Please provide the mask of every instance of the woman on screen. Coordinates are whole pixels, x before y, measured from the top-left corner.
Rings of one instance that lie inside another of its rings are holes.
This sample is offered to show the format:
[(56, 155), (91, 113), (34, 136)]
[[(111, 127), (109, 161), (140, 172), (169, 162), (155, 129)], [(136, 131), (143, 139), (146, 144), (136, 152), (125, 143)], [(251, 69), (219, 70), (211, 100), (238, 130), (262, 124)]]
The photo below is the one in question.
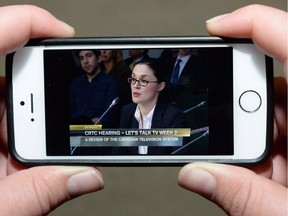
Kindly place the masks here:
[[(120, 128), (136, 128), (140, 129), (163, 128), (186, 128), (186, 122), (183, 113), (173, 106), (168, 104), (160, 103), (159, 98), (161, 92), (164, 91), (165, 87), (164, 77), (162, 73), (161, 66), (157, 60), (138, 63), (134, 68), (131, 76), (127, 81), (130, 83), (133, 103), (127, 105), (123, 107), (121, 113)], [(115, 149), (118, 149), (120, 154), (166, 154), (170, 154), (179, 147), (171, 146), (157, 146), (152, 146), (121, 147)]]

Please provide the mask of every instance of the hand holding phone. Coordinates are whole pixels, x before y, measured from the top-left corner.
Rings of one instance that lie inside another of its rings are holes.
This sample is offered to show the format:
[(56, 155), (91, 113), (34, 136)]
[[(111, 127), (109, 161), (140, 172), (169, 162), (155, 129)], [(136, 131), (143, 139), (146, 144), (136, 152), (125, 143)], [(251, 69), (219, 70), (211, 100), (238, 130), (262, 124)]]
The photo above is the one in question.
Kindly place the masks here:
[[(222, 208), (227, 214), (232, 215), (244, 214), (247, 215), (287, 215), (287, 77), (275, 78), (275, 122), (277, 126), (274, 132), (274, 144), (272, 157), (264, 163), (257, 166), (249, 167), (251, 170), (239, 167), (220, 164), (193, 163), (189, 165), (182, 170), (179, 175), (179, 184), (190, 191), (197, 193), (210, 200)], [(208, 22), (207, 27), (210, 33), (222, 36), (239, 37), (243, 36), (250, 38), (267, 54), (284, 64), (284, 73), (287, 72), (287, 49), (287, 39), (286, 35), (283, 31), (287, 33), (287, 12), (264, 6), (254, 5), (239, 9), (234, 12), (219, 19), (219, 17)], [(262, 28), (270, 22), (272, 17), (274, 22), (266, 28)], [(269, 205), (263, 205), (263, 203), (269, 203)]]
[[(1, 115), (0, 124), (0, 171), (0, 192), (0, 203), (1, 215), (38, 215), (47, 214), (55, 208), (68, 200), (68, 199), (101, 189), (103, 186), (101, 175), (97, 169), (85, 167), (66, 167), (44, 166), (27, 169), (23, 166), (16, 163), (10, 156), (8, 150), (5, 89), (5, 77), (0, 77), (0, 111)], [(73, 36), (74, 30), (55, 18), (51, 14), (44, 10), (34, 6), (14, 6), (0, 7), (0, 20), (1, 32), (0, 53), (4, 55), (12, 51), (19, 49), (21, 45), (26, 43), (31, 37), (69, 37)], [(76, 181), (85, 187), (74, 187)], [(34, 186), (36, 181), (38, 187)], [(82, 175), (85, 173), (89, 175)]]
[[(9, 134), (11, 150), (16, 159), (24, 163), (32, 164), (43, 163), (89, 163), (117, 165), (162, 164), (171, 165), (187, 163), (193, 161), (213, 161), (231, 163), (258, 163), (269, 155), (272, 140), (273, 116), (272, 95), (273, 88), (271, 59), (261, 53), (251, 41), (226, 39), (211, 37), (140, 37), (136, 38), (92, 38), (52, 39), (30, 42), (22, 49), (7, 57), (7, 73), (10, 103), (9, 122)], [(29, 132), (35, 134), (35, 142), (30, 142)], [(109, 67), (109, 57), (114, 61), (115, 68)], [(111, 105), (119, 97), (119, 104)], [(95, 126), (94, 118), (101, 119)], [(23, 89), (23, 82), (29, 84)]]

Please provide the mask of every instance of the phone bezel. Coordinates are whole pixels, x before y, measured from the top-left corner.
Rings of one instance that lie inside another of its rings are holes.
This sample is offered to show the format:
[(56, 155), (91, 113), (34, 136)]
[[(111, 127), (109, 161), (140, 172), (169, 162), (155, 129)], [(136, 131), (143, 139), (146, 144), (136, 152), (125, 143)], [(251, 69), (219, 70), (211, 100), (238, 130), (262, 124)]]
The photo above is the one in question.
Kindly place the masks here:
[[(269, 156), (269, 155), (273, 141), (273, 66), (272, 59), (266, 56), (265, 57), (266, 79), (266, 91), (267, 99), (265, 105), (267, 111), (266, 116), (266, 127), (265, 148), (263, 152), (259, 157), (247, 159), (239, 158), (234, 159), (230, 156), (219, 156), (204, 158), (206, 156), (193, 156), (183, 159), (178, 159), (166, 158), (162, 156), (153, 156), (149, 159), (142, 159), (144, 157), (132, 156), (127, 159), (123, 159), (123, 156), (114, 156), (108, 161), (100, 157), (96, 160), (94, 156), (78, 156), (74, 158), (71, 156), (60, 157), (56, 156), (42, 157), (35, 157), (28, 159), (20, 155), (17, 150), (17, 145), (15, 142), (14, 126), (13, 103), (13, 86), (12, 79), (13, 61), (15, 53), (7, 55), (6, 62), (7, 96), (8, 133), (9, 149), (13, 157), (19, 162), (32, 165), (39, 164), (95, 164), (119, 166), (148, 165), (172, 165), (183, 164), (194, 161), (207, 161), (238, 164), (254, 164), (259, 163)], [(219, 45), (223, 46), (234, 46), (246, 44), (253, 44), (251, 40), (247, 39), (233, 39), (213, 37), (128, 37), (130, 38), (124, 37), (120, 38), (77, 38), (32, 40), (24, 47), (42, 47), (46, 49), (59, 46), (85, 46), (96, 45), (101, 47), (103, 45), (107, 47), (107, 44), (112, 47), (125, 45), (125, 49), (129, 49), (129, 46), (134, 47), (138, 45), (153, 47), (158, 46), (162, 47), (165, 45), (180, 47), (178, 46), (182, 44), (205, 46), (215, 46)], [(40, 64), (44, 62), (37, 62)]]

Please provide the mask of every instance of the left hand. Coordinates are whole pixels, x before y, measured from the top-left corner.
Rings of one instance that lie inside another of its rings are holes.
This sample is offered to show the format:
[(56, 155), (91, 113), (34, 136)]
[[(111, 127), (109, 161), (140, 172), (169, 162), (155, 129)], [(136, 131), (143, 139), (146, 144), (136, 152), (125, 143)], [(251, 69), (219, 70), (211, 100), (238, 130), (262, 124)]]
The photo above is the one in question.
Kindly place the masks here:
[[(46, 215), (58, 206), (66, 201), (78, 196), (91, 192), (97, 191), (103, 188), (104, 184), (101, 173), (96, 168), (87, 167), (44, 166), (27, 169), (13, 161), (8, 153), (5, 91), (5, 77), (0, 78), (0, 215)], [(32, 38), (50, 37), (70, 37), (74, 35), (74, 29), (62, 22), (58, 20), (48, 12), (35, 6), (8, 6), (0, 8), (0, 53), (4, 55), (13, 51), (26, 44), (28, 40)]]

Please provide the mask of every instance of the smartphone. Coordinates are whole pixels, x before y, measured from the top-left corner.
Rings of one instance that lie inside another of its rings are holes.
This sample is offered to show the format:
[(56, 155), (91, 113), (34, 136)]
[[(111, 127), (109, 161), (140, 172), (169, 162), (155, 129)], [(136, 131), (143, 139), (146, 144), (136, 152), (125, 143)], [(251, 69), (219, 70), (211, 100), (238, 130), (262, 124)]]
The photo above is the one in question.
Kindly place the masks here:
[(273, 138), (273, 61), (258, 50), (250, 39), (233, 39), (214, 37), (122, 37), (118, 38), (81, 38), (30, 40), (26, 46), (6, 56), (6, 70), (8, 106), (8, 136), (10, 153), (18, 162), (28, 165), (55, 164), (91, 164), (117, 166), (161, 165), (178, 165), (196, 161), (205, 161), (236, 164), (254, 164), (262, 162), (270, 155)]

